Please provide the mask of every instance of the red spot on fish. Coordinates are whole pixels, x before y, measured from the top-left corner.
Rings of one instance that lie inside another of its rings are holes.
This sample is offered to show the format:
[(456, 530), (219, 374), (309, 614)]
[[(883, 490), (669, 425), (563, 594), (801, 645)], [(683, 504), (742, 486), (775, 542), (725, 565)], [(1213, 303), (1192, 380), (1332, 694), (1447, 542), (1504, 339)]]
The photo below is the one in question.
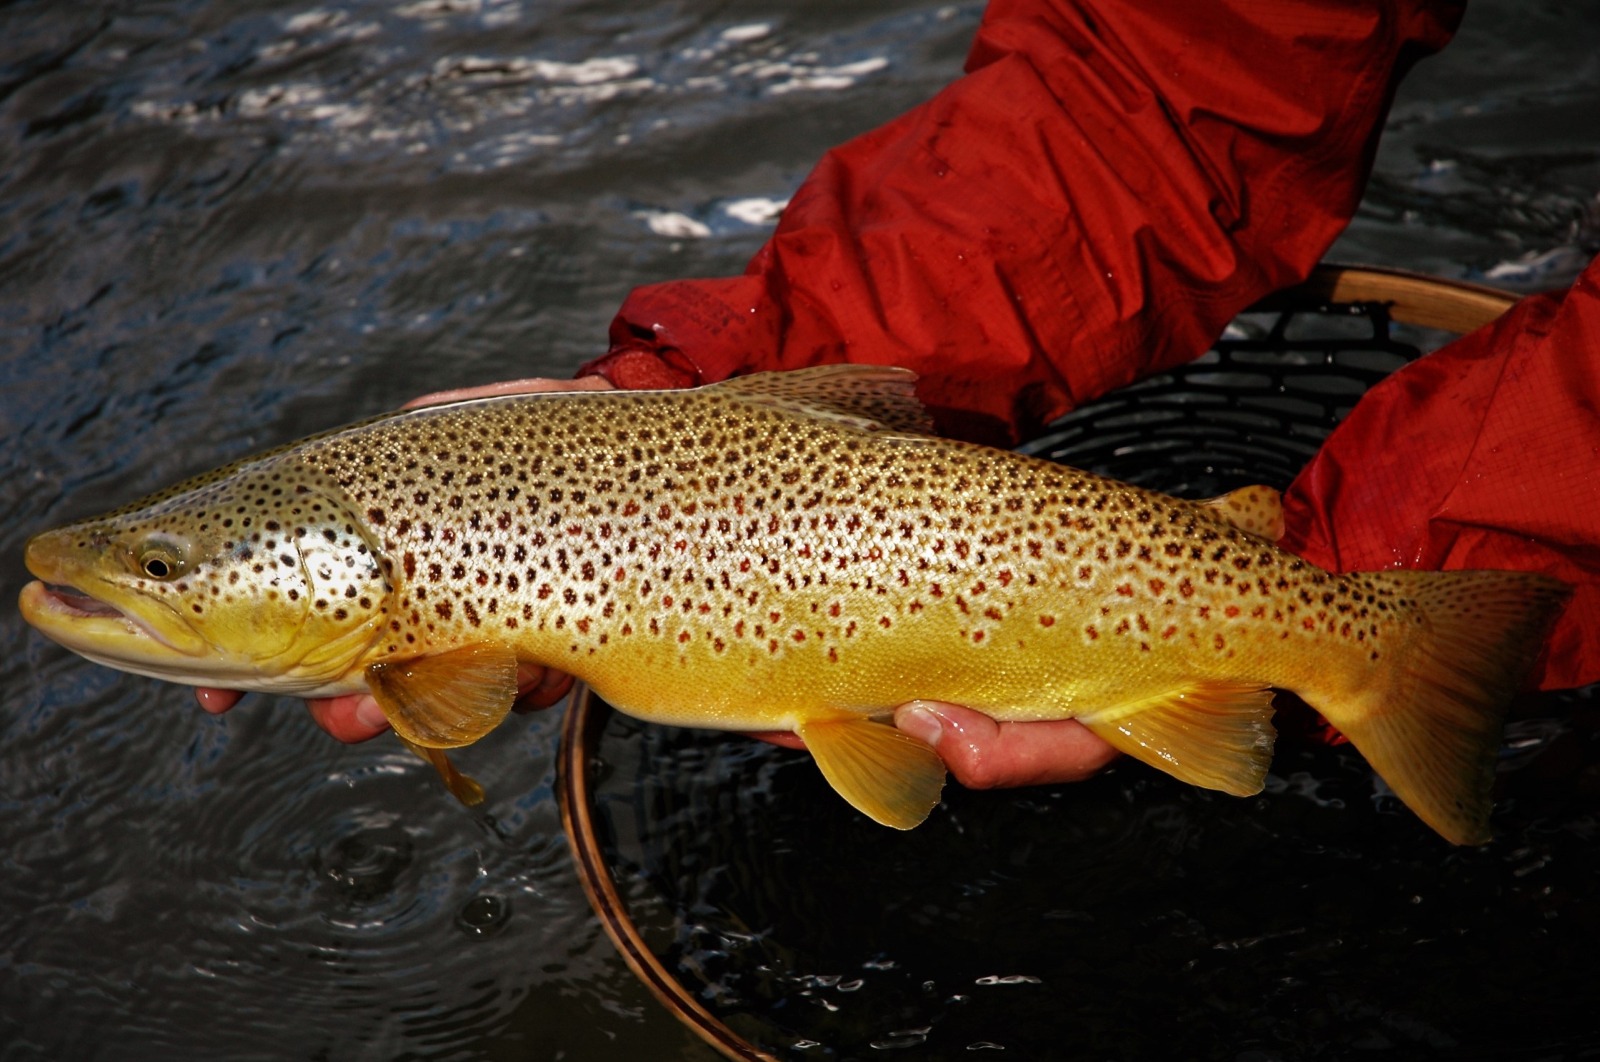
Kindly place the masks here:
[(1084, 629), (1090, 640), (1097, 640), (1099, 636), (1098, 632), (1095, 626), (1091, 625), (1087, 625)]
[(1047, 628), (1053, 626), (1057, 619), (1052, 615), (1041, 615), (1039, 618), (1040, 625)]
[(886, 616), (880, 617), (879, 624), (883, 628), (887, 629), (891, 627), (891, 620)]
[(804, 642), (806, 638), (805, 632), (801, 629), (797, 629), (792, 633), (793, 640), (797, 642), (797, 643)]
[(1224, 611), (1226, 618), (1235, 618), (1239, 615), (1241, 610), (1236, 606), (1230, 605), (1225, 607)]
[(1159, 595), (1164, 591), (1165, 587), (1164, 581), (1157, 579), (1152, 579), (1148, 582), (1148, 586), (1152, 594)]
[(981, 631), (975, 631), (972, 635), (972, 640), (976, 643), (982, 642), (985, 636), (985, 632)]

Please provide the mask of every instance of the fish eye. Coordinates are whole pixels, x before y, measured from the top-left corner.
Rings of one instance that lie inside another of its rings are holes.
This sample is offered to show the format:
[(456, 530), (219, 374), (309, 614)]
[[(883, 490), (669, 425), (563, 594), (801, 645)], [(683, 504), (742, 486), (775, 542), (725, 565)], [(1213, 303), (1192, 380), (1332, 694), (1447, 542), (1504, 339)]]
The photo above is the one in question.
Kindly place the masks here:
[(134, 559), (137, 570), (143, 575), (153, 580), (162, 581), (173, 578), (181, 573), (183, 562), (181, 554), (175, 544), (159, 540), (145, 542), (139, 549)]

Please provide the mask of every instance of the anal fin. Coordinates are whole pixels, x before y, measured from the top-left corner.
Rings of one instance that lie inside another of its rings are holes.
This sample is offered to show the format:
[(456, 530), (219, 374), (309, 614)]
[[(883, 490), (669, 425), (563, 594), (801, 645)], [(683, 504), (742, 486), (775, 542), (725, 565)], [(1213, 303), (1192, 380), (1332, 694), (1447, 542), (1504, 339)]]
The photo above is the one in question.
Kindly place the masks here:
[(477, 781), (457, 770), (443, 750), (419, 746), (401, 737), (401, 741), (417, 755), (433, 766), (448, 789), (462, 804), (470, 807), (480, 805), (485, 798), (485, 791)]
[(507, 715), (517, 695), (517, 662), (515, 654), (508, 646), (484, 643), (401, 661), (383, 661), (366, 668), (368, 686), (395, 732), (410, 744), (433, 749), (460, 747), (473, 743), (495, 728)]
[(1271, 759), (1275, 736), (1271, 688), (1257, 684), (1200, 681), (1153, 698), (1075, 717), (1113, 747), (1190, 784), (1242, 796), (1259, 793)]
[(890, 726), (857, 716), (802, 723), (797, 730), (829, 784), (852, 806), (880, 824), (907, 831), (924, 821), (939, 801), (945, 778), (945, 764), (930, 746)]

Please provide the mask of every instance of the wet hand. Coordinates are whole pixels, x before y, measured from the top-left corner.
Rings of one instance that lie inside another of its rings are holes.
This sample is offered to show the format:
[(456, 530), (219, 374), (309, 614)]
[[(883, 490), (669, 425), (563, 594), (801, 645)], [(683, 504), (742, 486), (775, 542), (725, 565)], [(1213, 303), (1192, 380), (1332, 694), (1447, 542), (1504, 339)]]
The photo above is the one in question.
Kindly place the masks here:
[[(308, 699), (307, 706), (314, 721), (331, 736), (345, 743), (365, 741), (388, 730), (390, 726), (371, 694), (351, 694), (337, 697)], [(518, 665), (518, 696), (512, 710), (523, 713), (553, 706), (567, 695), (574, 681), (572, 675), (535, 665)], [(244, 695), (237, 691), (202, 688), (196, 690), (196, 697), (202, 709), (212, 714), (220, 714), (232, 708)]]
[(615, 389), (604, 377), (591, 376), (575, 379), (529, 378), (502, 382), (474, 387), (429, 393), (407, 402), (403, 408), (410, 409), (482, 398), (519, 394), (583, 391), (602, 391)]
[[(1081, 781), (1090, 778), (1116, 759), (1119, 753), (1076, 721), (1000, 722), (972, 709), (944, 702), (916, 701), (898, 707), (893, 718), (898, 729), (934, 747), (955, 779), (968, 788), (982, 789)], [(753, 736), (789, 748), (805, 747), (796, 734), (771, 731)]]

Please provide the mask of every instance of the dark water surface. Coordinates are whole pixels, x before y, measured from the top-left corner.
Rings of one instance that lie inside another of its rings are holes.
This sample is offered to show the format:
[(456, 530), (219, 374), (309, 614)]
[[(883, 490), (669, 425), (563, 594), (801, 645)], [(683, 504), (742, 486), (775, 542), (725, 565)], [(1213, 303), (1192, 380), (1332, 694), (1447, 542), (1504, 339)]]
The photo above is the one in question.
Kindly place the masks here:
[[(970, 4), (632, 4), (421, 0), (399, 4), (15, 3), (0, 7), (0, 435), (0, 600), (15, 599), (25, 536), (264, 446), (391, 407), (421, 391), (523, 375), (565, 375), (601, 349), (611, 312), (637, 283), (740, 271), (781, 204), (824, 148), (907, 109), (955, 76), (981, 7)], [(1592, 1057), (1599, 1048), (1574, 1000), (1592, 997), (1600, 908), (1591, 900), (1596, 795), (1592, 717), (1523, 723), (1512, 758), (1515, 842), (1449, 853), (1399, 815), (1378, 813), (1360, 763), (1306, 750), (1279, 762), (1273, 802), (1230, 805), (1124, 771), (1075, 789), (953, 798), (954, 849), (918, 840), (888, 862), (790, 756), (759, 750), (720, 758), (709, 780), (674, 733), (629, 738), (621, 755), (661, 757), (620, 800), (728, 815), (707, 852), (654, 853), (656, 878), (687, 873), (710, 898), (730, 888), (768, 919), (738, 941), (714, 918), (679, 920), (686, 954), (773, 948), (877, 920), (885, 929), (854, 969), (773, 972), (762, 996), (743, 974), (708, 972), (708, 991), (846, 1016), (830, 1031), (847, 1057), (929, 1047), (911, 1016), (935, 993), (950, 1051), (994, 1050), (1020, 1029), (1035, 1043), (1062, 1037), (1057, 1057), (1137, 1058), (1193, 1029), (1195, 1057)], [(7, 605), (0, 728), (0, 1059), (309, 1058), (709, 1058), (637, 985), (593, 923), (569, 864), (550, 790), (558, 713), (516, 720), (461, 757), (491, 792), (485, 814), (462, 811), (396, 742), (335, 745), (294, 704), (257, 697), (223, 719), (201, 715), (186, 690), (97, 669), (32, 635)], [(1478, 3), (1457, 42), (1404, 85), (1361, 217), (1334, 254), (1531, 289), (1568, 282), (1600, 244), (1600, 14), (1587, 5)], [(973, 986), (911, 984), (894, 972), (946, 943)], [(1294, 898), (1254, 889), (1236, 867), (1249, 859), (1292, 864), (1307, 875)], [(1082, 801), (1075, 834), (1047, 842), (1027, 830), (1035, 808)], [(1009, 993), (998, 1025), (962, 1026), (959, 995)], [(819, 843), (847, 855), (798, 895), (791, 889)], [(1526, 1038), (1490, 1041), (1473, 1009), (1518, 1023)], [(1044, 867), (1077, 875), (1059, 899), (1037, 906)], [(1358, 955), (1406, 956), (1376, 988)], [(1426, 979), (1456, 1019), (1413, 999)], [(822, 800), (822, 818), (780, 812)], [(646, 910), (657, 885), (632, 879)], [(1413, 872), (1383, 870), (1412, 852)]]

